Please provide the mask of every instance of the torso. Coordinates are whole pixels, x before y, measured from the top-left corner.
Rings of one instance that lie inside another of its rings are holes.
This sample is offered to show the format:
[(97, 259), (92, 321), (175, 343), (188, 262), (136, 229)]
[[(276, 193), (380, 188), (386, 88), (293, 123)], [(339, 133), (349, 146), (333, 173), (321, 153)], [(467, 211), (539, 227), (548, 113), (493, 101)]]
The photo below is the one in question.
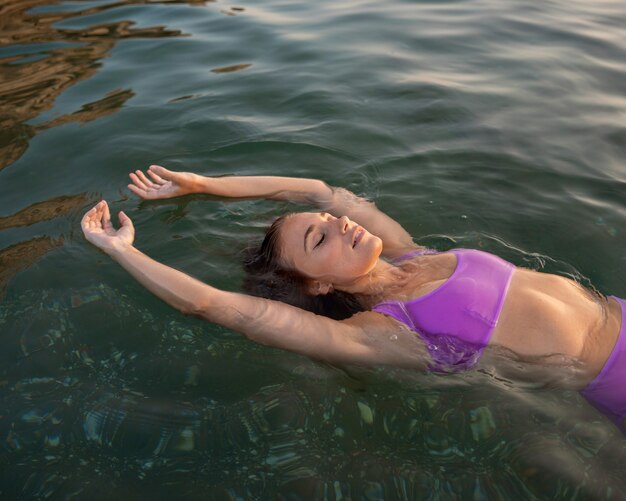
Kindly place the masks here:
[(600, 371), (615, 345), (621, 324), (621, 311), (618, 304), (612, 299), (607, 300), (594, 295), (579, 284), (567, 278), (521, 268), (517, 268), (512, 279), (499, 321), (492, 335), (491, 343), (509, 349), (523, 357), (538, 357), (558, 354), (582, 362), (581, 376), (588, 381), (592, 380)]
[[(544, 358), (548, 363), (552, 355), (560, 355), (554, 360), (571, 359), (581, 362), (580, 381), (581, 386), (595, 377), (600, 371), (615, 345), (621, 324), (621, 310), (614, 300), (605, 300), (594, 295), (575, 282), (566, 278), (517, 267), (512, 276), (497, 323), (491, 334), (488, 346), (499, 347), (512, 352), (521, 358), (537, 359)], [(415, 271), (409, 281), (384, 300), (406, 301), (424, 296), (442, 286), (453, 274), (457, 264), (456, 256), (452, 253), (417, 256), (401, 264), (406, 269)]]

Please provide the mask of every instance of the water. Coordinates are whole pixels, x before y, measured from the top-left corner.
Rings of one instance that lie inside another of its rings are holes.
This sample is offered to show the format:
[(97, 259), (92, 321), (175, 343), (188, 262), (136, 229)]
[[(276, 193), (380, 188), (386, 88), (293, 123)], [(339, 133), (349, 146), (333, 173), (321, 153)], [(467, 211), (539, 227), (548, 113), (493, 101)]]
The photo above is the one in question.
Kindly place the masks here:
[(270, 174), (318, 177), (376, 200), (421, 242), (443, 248), (459, 245), (488, 249), (521, 265), (571, 276), (603, 292), (626, 296), (626, 164), (626, 8), (621, 1), (494, 2), (489, 0), (356, 2), (276, 0), (237, 3), (196, 1), (182, 2), (16, 0), (0, 4), (0, 337), (0, 498), (100, 499), (126, 494), (136, 498), (245, 499), (255, 498), (420, 499), (620, 498), (626, 496), (624, 437), (574, 391), (519, 385), (500, 377), (494, 368), (447, 377), (381, 369), (338, 369), (291, 354), (258, 346), (227, 330), (183, 316), (161, 304), (83, 239), (78, 225), (83, 211), (102, 197), (135, 219), (138, 247), (151, 256), (222, 288), (236, 291), (242, 277), (237, 255), (275, 216), (294, 206), (258, 201), (228, 203), (201, 196), (164, 203), (138, 203), (125, 188), (128, 171), (154, 163), (210, 174)]

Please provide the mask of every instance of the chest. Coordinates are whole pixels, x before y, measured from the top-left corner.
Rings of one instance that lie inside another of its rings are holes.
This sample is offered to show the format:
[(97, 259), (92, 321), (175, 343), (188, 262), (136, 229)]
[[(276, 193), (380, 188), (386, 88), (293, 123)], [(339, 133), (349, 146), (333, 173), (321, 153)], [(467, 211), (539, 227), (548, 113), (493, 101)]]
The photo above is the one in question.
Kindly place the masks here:
[(437, 338), (450, 337), (479, 348), (486, 346), (490, 335), (497, 323), (500, 312), (514, 268), (511, 264), (491, 255), (478, 251), (458, 250), (436, 258), (452, 258), (434, 260), (427, 264), (428, 271), (423, 273), (427, 278), (413, 290), (417, 291), (416, 296), (407, 300), (393, 300), (384, 302), (378, 305), (374, 310), (390, 315), (406, 324), (421, 335), (425, 339), (435, 340)]

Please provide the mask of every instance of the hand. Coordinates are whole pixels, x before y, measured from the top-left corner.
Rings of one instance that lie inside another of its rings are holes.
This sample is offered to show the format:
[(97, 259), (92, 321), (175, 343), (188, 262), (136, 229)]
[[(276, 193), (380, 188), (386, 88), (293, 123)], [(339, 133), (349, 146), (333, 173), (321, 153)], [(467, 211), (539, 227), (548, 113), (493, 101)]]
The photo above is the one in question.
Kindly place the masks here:
[(151, 179), (148, 178), (142, 171), (138, 170), (128, 175), (133, 182), (127, 186), (135, 194), (144, 199), (165, 199), (190, 194), (198, 191), (199, 180), (200, 176), (192, 173), (171, 171), (161, 166), (155, 165), (151, 165), (147, 172)]
[(125, 213), (120, 211), (118, 215), (121, 226), (119, 230), (115, 230), (111, 222), (110, 212), (107, 202), (102, 200), (85, 214), (81, 222), (81, 227), (85, 236), (88, 241), (108, 254), (112, 254), (116, 252), (131, 248), (134, 240), (135, 232), (133, 224), (131, 220)]

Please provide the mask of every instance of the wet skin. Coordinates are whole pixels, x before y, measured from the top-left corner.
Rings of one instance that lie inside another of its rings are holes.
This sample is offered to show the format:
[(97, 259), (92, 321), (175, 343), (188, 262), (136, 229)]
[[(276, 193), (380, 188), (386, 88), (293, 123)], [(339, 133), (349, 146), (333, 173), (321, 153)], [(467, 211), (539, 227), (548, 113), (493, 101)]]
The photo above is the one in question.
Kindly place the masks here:
[[(538, 357), (555, 354), (582, 361), (585, 365), (580, 375), (583, 382), (590, 380), (599, 372), (615, 344), (621, 321), (619, 308), (615, 301), (602, 302), (592, 296), (580, 285), (566, 278), (517, 267), (512, 279), (498, 324), (492, 334), (490, 344), (508, 349), (523, 357)], [(280, 237), (282, 256), (286, 264), (313, 279), (338, 289), (357, 291), (365, 276), (370, 287), (380, 275), (371, 271), (380, 268), (381, 239), (365, 230), (355, 246), (355, 238), (361, 228), (345, 216), (338, 218), (326, 213), (299, 213), (289, 217), (281, 228)], [(405, 300), (422, 296), (441, 286), (454, 272), (456, 260), (453, 254), (443, 253), (438, 255), (416, 257), (412, 262), (418, 264), (419, 272), (405, 282), (405, 286), (392, 292), (396, 299)]]
[[(143, 198), (164, 198), (199, 192), (233, 198), (260, 198), (306, 202), (335, 214), (309, 212), (288, 216), (279, 231), (278, 243), (285, 265), (311, 278), (312, 293), (323, 294), (333, 288), (355, 294), (366, 310), (385, 300), (405, 301), (420, 297), (438, 288), (448, 280), (458, 265), (454, 253), (422, 255), (396, 265), (378, 257), (393, 259), (419, 248), (401, 226), (370, 203), (341, 188), (332, 188), (319, 180), (260, 176), (214, 178), (174, 172), (153, 165), (148, 172), (151, 179), (139, 172), (132, 175), (133, 191)], [(141, 283), (163, 300), (184, 312), (194, 314), (243, 333), (255, 341), (338, 363), (350, 363), (424, 367), (428, 358), (423, 342), (403, 324), (388, 316), (365, 310), (344, 321), (334, 321), (276, 302), (222, 291), (201, 283), (146, 256), (123, 240), (124, 231), (132, 228), (130, 220), (123, 216), (121, 230), (113, 231), (107, 205), (102, 203), (87, 213), (82, 223), (87, 239), (111, 255)], [(617, 338), (622, 321), (620, 306), (614, 301), (595, 296), (568, 278), (517, 267), (512, 277), (497, 324), (492, 333), (489, 345), (515, 354), (514, 360), (539, 361), (541, 366), (560, 367), (563, 359), (579, 362), (574, 385), (581, 388), (597, 375), (609, 356)], [(396, 333), (395, 343), (389, 343), (390, 335)], [(367, 227), (365, 232), (353, 219)]]
[(351, 285), (373, 270), (382, 251), (382, 240), (369, 232), (345, 216), (337, 218), (327, 213), (299, 213), (288, 217), (281, 228), (279, 237), (281, 257), (287, 266), (297, 270), (308, 277), (340, 288)]

